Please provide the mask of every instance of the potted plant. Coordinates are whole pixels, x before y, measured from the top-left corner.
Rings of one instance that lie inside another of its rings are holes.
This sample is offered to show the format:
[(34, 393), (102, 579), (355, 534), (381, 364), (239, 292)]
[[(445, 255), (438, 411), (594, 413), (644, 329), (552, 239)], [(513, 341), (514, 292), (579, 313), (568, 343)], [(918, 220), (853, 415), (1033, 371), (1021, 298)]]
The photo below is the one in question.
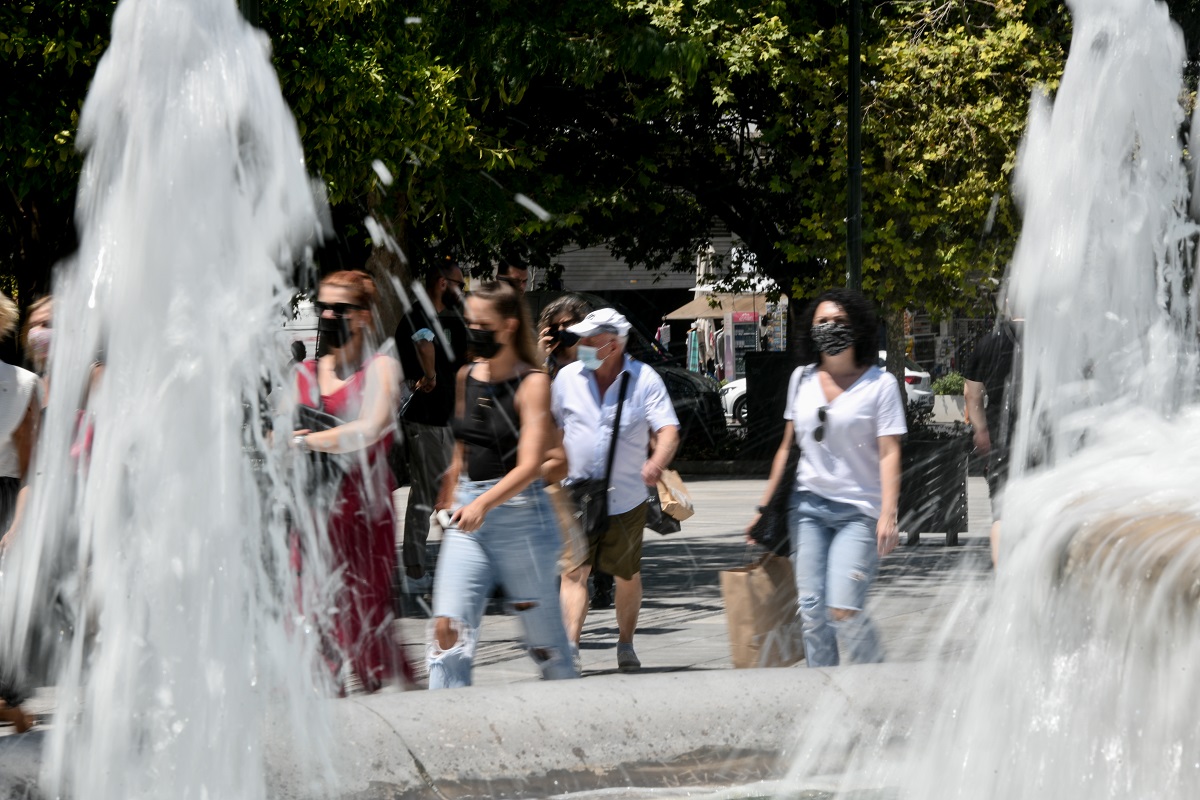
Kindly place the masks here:
[(909, 405), (908, 433), (902, 441), (902, 477), (899, 504), (899, 528), (908, 533), (908, 544), (917, 544), (921, 532), (945, 532), (947, 545), (958, 545), (959, 534), (967, 530), (967, 485), (968, 463), (972, 445), (972, 431), (963, 421), (939, 422), (934, 420), (934, 409), (922, 409)]
[(966, 411), (964, 393), (964, 379), (962, 375), (956, 372), (949, 372), (933, 382), (931, 389), (934, 396), (933, 415), (933, 422), (960, 422), (966, 420)]

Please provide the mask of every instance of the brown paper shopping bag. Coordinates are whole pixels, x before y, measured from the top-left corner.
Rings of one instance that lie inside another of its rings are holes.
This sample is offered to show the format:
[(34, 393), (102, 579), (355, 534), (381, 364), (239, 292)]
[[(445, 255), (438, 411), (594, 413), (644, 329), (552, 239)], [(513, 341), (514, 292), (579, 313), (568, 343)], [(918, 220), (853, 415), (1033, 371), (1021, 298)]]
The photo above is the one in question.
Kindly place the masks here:
[(788, 666), (803, 658), (803, 648), (797, 609), (797, 598), (793, 570), (790, 559), (769, 553), (760, 559), (745, 566), (720, 572), (720, 581), (726, 612), (733, 667), (738, 668)]
[(687, 520), (694, 515), (694, 507), (689, 493), (679, 473), (673, 470), (663, 470), (657, 484), (658, 493), (661, 507), (664, 514), (680, 522)]

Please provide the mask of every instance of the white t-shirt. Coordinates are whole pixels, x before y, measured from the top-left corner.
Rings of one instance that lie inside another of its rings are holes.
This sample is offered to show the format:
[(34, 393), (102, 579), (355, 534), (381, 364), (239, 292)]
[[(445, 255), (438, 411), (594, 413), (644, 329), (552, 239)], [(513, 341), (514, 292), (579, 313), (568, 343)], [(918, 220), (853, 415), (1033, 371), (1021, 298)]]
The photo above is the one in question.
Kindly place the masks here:
[[(552, 412), (558, 426), (563, 429), (568, 468), (567, 485), (583, 479), (603, 478), (614, 425), (621, 381), (620, 373), (601, 399), (595, 372), (583, 369), (582, 362), (576, 361), (562, 368), (552, 384)], [(647, 500), (648, 491), (641, 478), (641, 469), (647, 458), (650, 433), (679, 424), (663, 380), (650, 366), (626, 356), (622, 373), (629, 373), (630, 377), (623, 408), (609, 491), (609, 513), (614, 515), (630, 511)]]
[(40, 381), (34, 373), (0, 361), (0, 476), (20, 478), (20, 468), (19, 455), (12, 437), (23, 420), (35, 396), (40, 397)]
[[(870, 366), (860, 378), (832, 402), (828, 402), (814, 367), (797, 367), (790, 379), (784, 418), (792, 422), (802, 455), (796, 478), (796, 489), (812, 492), (826, 499), (856, 506), (873, 518), (880, 517), (882, 498), (878, 438), (889, 435), (904, 435), (907, 431), (904, 409), (896, 379), (876, 366)], [(825, 433), (821, 442), (815, 440), (812, 433), (823, 424)], [(820, 422), (819, 411), (823, 406), (826, 410), (824, 423)]]

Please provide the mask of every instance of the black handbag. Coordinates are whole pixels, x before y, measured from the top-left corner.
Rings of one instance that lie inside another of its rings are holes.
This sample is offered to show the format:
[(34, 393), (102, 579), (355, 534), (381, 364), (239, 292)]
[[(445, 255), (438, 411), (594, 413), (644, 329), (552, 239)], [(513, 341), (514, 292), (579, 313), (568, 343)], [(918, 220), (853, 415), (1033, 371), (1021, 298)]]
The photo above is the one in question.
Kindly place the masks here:
[[(768, 503), (762, 507), (758, 521), (749, 532), (749, 536), (755, 543), (780, 556), (786, 556), (791, 554), (790, 532), (788, 524), (788, 510), (801, 457), (801, 449), (793, 437), (790, 443), (787, 463), (784, 471)], [(797, 386), (797, 392), (812, 368), (808, 366), (802, 374)]]
[(663, 512), (657, 485), (649, 488), (645, 527), (660, 534), (665, 535), (681, 531), (681, 522)]
[(762, 509), (759, 519), (750, 531), (749, 536), (755, 543), (780, 556), (789, 556), (791, 551), (790, 534), (788, 523), (788, 507), (793, 490), (801, 452), (800, 447), (793, 441), (790, 448), (786, 467), (774, 492), (769, 501)]
[(622, 412), (630, 373), (626, 372), (622, 377), (612, 439), (610, 445), (603, 479), (586, 479), (572, 483), (569, 487), (578, 509), (580, 525), (590, 541), (594, 542), (609, 529), (608, 502), (608, 492), (619, 432)]

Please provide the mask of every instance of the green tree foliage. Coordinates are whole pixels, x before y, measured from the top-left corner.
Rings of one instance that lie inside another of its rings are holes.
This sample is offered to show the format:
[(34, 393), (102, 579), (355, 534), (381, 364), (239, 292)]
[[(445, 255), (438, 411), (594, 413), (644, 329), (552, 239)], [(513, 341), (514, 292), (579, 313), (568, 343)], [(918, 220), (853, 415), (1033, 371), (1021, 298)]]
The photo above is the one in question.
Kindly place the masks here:
[[(262, 4), (260, 23), (272, 39), (273, 55), (284, 93), (295, 112), (311, 170), (325, 180), (345, 237), (360, 242), (366, 238), (360, 221), (370, 212), (388, 224), (403, 247), (440, 237), (447, 197), (459, 199), (464, 174), (470, 174), (470, 186), (515, 164), (513, 156), (474, 126), (455, 67), (438, 59), (429, 46), (434, 33), (426, 21), (435, 4), (386, 2), (378, 0), (285, 0)], [(85, 91), (108, 41), (115, 0), (30, 0), (23, 6), (20, 1), (0, 7), (0, 56), (5, 66), (3, 146), (0, 150), (5, 241), (0, 248), (1, 268), (17, 276), (23, 297), (48, 288), (50, 267), (74, 248), (73, 199), (81, 162), (74, 139)], [(371, 168), (375, 158), (385, 162), (397, 179), (390, 190), (383, 192)], [(423, 232), (410, 237), (410, 227)]]
[[(452, 248), (473, 261), (513, 247), (544, 267), (566, 245), (608, 242), (627, 261), (660, 269), (690, 269), (717, 220), (739, 237), (758, 269), (798, 296), (842, 279), (845, 260), (846, 3), (841, 0), (571, 0), (553, 4), (521, 0), (281, 0), (260, 5), (284, 92), (296, 113), (311, 169), (326, 180), (338, 220), (357, 224), (368, 212), (389, 223), (402, 246), (419, 257)], [(942, 311), (965, 305), (1007, 262), (1019, 224), (1008, 186), (1032, 91), (1039, 85), (1054, 89), (1070, 29), (1062, 4), (1042, 0), (893, 0), (866, 6), (863, 73), (865, 286), (886, 307), (918, 306)], [(46, 269), (71, 247), (71, 200), (79, 166), (73, 137), (82, 96), (107, 39), (113, 0), (17, 0), (0, 8), (0, 57), (6, 65), (4, 146), (0, 150), (5, 240), (0, 254), (26, 294), (45, 284)], [(385, 193), (370, 168), (376, 158), (392, 169), (397, 182)], [(1195, 29), (1194, 3), (1174, 2), (1187, 30)], [(342, 236), (361, 244), (363, 230), (343, 225)]]
[(74, 248), (73, 201), (81, 160), (75, 149), (75, 134), (84, 93), (108, 40), (110, 19), (116, 0), (14, 0), (0, 7), (0, 61), (3, 65), (3, 124), (0, 128), (0, 175), (3, 179), (0, 213), (4, 239), (0, 246), (0, 267), (11, 275), (23, 302), (48, 288), (50, 266)]
[[(430, 45), (435, 33), (429, 18), (437, 12), (430, 2), (399, 3), (364, 0), (330, 3), (319, 0), (293, 0), (262, 5), (262, 26), (272, 38), (274, 59), (286, 97), (296, 115), (310, 169), (325, 180), (331, 204), (348, 212), (342, 216), (353, 225), (344, 235), (363, 236), (357, 223), (369, 212), (390, 225), (402, 248), (421, 250), (422, 237), (439, 238), (446, 205), (461, 196), (464, 171), (477, 183), (483, 173), (501, 172), (514, 165), (513, 153), (496, 144), (496, 138), (479, 132), (471, 118), (457, 69), (436, 56)], [(396, 179), (390, 190), (382, 187), (371, 167), (374, 160), (382, 161)]]
[[(549, 254), (569, 240), (584, 244), (608, 242), (626, 261), (658, 268), (688, 269), (718, 220), (744, 242), (758, 269), (798, 295), (845, 279), (847, 35), (844, 3), (632, 0), (617, 4), (573, 3), (539, 15), (533, 5), (495, 1), (455, 4), (460, 15), (488, 16), (476, 39), (439, 40), (477, 90), (479, 124), (516, 150), (531, 153), (537, 168), (520, 176), (527, 191), (559, 215), (552, 223), (526, 219), (514, 231), (534, 253)], [(1015, 0), (899, 1), (874, 6), (864, 25), (864, 232), (866, 288), (888, 306), (948, 309), (970, 303), (974, 289), (1003, 268), (1019, 225), (1007, 186), (1032, 92), (1039, 84), (1053, 89), (1063, 60), (1067, 21), (1059, 8)]]

